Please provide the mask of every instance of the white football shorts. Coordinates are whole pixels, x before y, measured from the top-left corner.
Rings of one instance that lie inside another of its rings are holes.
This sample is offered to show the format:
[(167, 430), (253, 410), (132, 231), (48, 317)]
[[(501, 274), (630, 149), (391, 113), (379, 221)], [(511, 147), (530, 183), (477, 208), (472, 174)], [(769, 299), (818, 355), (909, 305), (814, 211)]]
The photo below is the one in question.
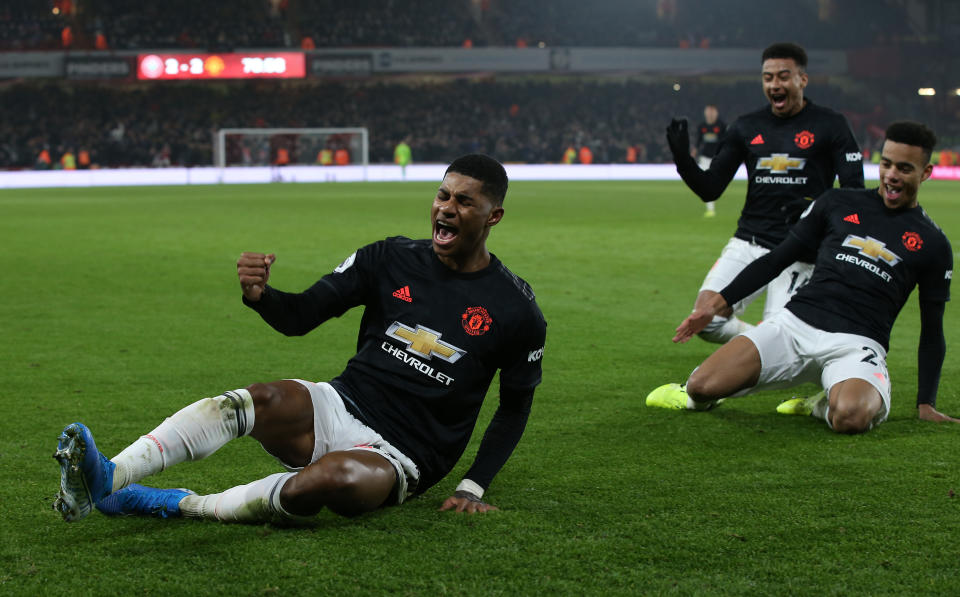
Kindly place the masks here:
[[(411, 459), (389, 443), (378, 433), (353, 416), (346, 408), (338, 392), (328, 383), (292, 379), (305, 387), (310, 393), (313, 405), (315, 442), (311, 463), (316, 462), (324, 455), (333, 451), (364, 450), (376, 453), (388, 460), (396, 471), (397, 483), (393, 495), (396, 504), (400, 504), (416, 490), (420, 474), (417, 466)], [(293, 467), (281, 461), (284, 467), (291, 471), (299, 471), (304, 467)]]
[[(782, 310), (794, 293), (810, 279), (814, 265), (797, 261), (789, 266), (776, 278), (766, 286), (733, 305), (734, 316), (738, 316), (766, 290), (766, 298), (764, 303), (763, 320)], [(769, 252), (766, 247), (734, 237), (729, 241), (705, 278), (699, 290), (718, 292), (728, 285), (746, 266)]]
[(791, 387), (803, 383), (819, 383), (829, 393), (833, 385), (848, 379), (861, 379), (871, 384), (880, 393), (883, 405), (873, 421), (874, 426), (883, 422), (889, 414), (891, 399), (891, 383), (885, 360), (886, 352), (881, 345), (868, 337), (852, 334), (827, 332), (816, 328), (801, 320), (789, 310), (785, 309), (742, 334), (755, 344), (760, 354), (762, 366), (758, 384), (743, 393), (752, 393), (763, 390)]

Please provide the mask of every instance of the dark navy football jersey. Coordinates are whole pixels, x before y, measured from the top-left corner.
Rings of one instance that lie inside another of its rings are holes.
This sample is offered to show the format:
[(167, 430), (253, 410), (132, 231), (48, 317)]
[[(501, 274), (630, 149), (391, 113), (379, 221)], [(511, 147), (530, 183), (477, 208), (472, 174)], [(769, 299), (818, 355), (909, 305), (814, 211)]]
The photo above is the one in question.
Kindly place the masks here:
[(697, 147), (699, 155), (711, 158), (715, 155), (723, 139), (724, 132), (726, 131), (726, 125), (722, 120), (718, 119), (713, 124), (709, 124), (704, 121), (699, 124), (697, 128), (697, 138), (695, 146)]
[(739, 117), (725, 132), (723, 142), (708, 171), (717, 175), (713, 183), (722, 181), (724, 189), (742, 163), (747, 167), (748, 189), (735, 237), (772, 247), (782, 241), (813, 198), (832, 188), (837, 177), (841, 187), (864, 188), (862, 157), (858, 144), (844, 116), (830, 109), (815, 104), (808, 99), (803, 109), (791, 118), (781, 118), (774, 115), (769, 106)]
[(530, 287), (492, 255), (489, 267), (474, 273), (458, 273), (444, 266), (433, 252), (431, 241), (394, 237), (365, 246), (303, 293), (293, 294), (270, 290), (259, 303), (248, 303), (270, 324), (284, 333), (304, 334), (330, 317), (339, 316), (354, 306), (365, 306), (358, 335), (356, 355), (350, 359), (343, 373), (330, 382), (343, 397), (348, 410), (417, 463), (421, 474), (417, 492), (421, 493), (444, 477), (458, 461), (471, 437), (480, 409), (495, 372), (500, 369), (500, 393), (531, 394), (540, 381), (546, 324)]
[(949, 301), (949, 288), (952, 275), (953, 253), (948, 239), (920, 206), (901, 210), (887, 209), (877, 189), (857, 190), (834, 189), (818, 198), (790, 233), (809, 247), (819, 247), (812, 279), (798, 291), (785, 307), (804, 321), (824, 331), (858, 334), (872, 338), (887, 348), (893, 323), (914, 287), (918, 287), (921, 301)]

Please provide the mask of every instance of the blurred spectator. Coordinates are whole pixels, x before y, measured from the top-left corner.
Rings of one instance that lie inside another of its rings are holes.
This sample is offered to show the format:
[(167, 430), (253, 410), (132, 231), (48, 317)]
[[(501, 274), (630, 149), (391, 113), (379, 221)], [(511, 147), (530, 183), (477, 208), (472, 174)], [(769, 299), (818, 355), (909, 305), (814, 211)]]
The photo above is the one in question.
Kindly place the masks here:
[(578, 159), (579, 163), (584, 164), (593, 164), (593, 153), (588, 146), (584, 145), (579, 148), (578, 154)]
[(394, 162), (401, 167), (402, 177), (406, 179), (406, 169), (412, 160), (412, 151), (407, 138), (403, 138), (396, 146), (394, 152)]
[(81, 148), (78, 153), (77, 157), (78, 169), (88, 169), (92, 167), (91, 157), (90, 153), (87, 149)]
[(325, 147), (320, 150), (318, 154), (316, 164), (323, 166), (329, 166), (333, 164), (333, 152), (329, 147)]
[(76, 157), (74, 153), (72, 148), (68, 148), (61, 156), (60, 161), (61, 168), (65, 170), (77, 170), (77, 164)]
[(52, 160), (49, 149), (45, 146), (39, 153), (36, 158), (35, 164), (35, 168), (39, 170), (44, 170), (51, 169), (52, 165)]

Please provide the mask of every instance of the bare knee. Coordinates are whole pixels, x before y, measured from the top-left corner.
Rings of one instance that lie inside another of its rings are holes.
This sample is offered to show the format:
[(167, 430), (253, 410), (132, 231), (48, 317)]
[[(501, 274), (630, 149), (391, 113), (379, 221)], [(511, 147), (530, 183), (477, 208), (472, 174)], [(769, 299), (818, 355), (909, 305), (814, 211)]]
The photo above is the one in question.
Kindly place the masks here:
[(861, 408), (852, 408), (841, 403), (835, 407), (831, 407), (829, 415), (832, 429), (837, 433), (852, 434), (862, 433), (871, 429), (872, 415)]
[(246, 388), (252, 397), (255, 410), (255, 414), (258, 418), (266, 411), (272, 407), (278, 405), (283, 399), (284, 394), (277, 385), (270, 383), (255, 383)]
[(355, 467), (351, 463), (342, 460), (327, 462), (321, 460), (312, 467), (308, 475), (301, 474), (293, 477), (281, 488), (280, 499), (285, 509), (292, 514), (307, 516), (316, 514), (331, 500), (341, 502), (355, 489), (357, 478)]
[(394, 480), (392, 470), (388, 471), (390, 484), (386, 492), (379, 490), (376, 480), (371, 484), (371, 470), (363, 463), (351, 458), (332, 453), (325, 456), (288, 481), (281, 490), (280, 499), (284, 508), (292, 514), (306, 516), (314, 515), (326, 507), (337, 514), (344, 516), (354, 516), (377, 509), (384, 503)]
[(738, 336), (719, 348), (692, 373), (686, 384), (687, 395), (696, 402), (707, 402), (728, 397), (742, 390), (756, 385), (761, 371), (761, 362), (759, 352), (751, 340), (743, 336)]
[(874, 419), (883, 407), (882, 396), (868, 382), (854, 378), (836, 384), (831, 390), (830, 403), (828, 416), (831, 427), (835, 432), (849, 434), (863, 433), (871, 429)]
[(716, 383), (711, 375), (700, 368), (693, 372), (687, 381), (685, 387), (687, 393), (690, 398), (696, 402), (702, 402), (714, 400), (725, 397), (720, 393)]
[(250, 435), (262, 444), (265, 450), (288, 465), (297, 467), (307, 465), (312, 459), (315, 443), (312, 401), (308, 390), (297, 382), (286, 380), (270, 383), (258, 383), (246, 387), (252, 398), (254, 407), (254, 422)]

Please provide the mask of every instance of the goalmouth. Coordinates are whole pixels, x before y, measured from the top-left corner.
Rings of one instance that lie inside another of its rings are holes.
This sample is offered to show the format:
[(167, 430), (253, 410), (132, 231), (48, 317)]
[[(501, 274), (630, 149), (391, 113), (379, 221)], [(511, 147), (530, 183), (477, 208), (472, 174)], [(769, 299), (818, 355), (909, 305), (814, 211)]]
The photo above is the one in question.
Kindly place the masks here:
[(337, 128), (223, 128), (216, 132), (213, 145), (213, 164), (217, 167), (243, 166), (252, 167), (261, 166), (314, 165), (321, 166), (360, 165), (364, 167), (369, 166), (369, 131), (363, 127), (341, 127)]

